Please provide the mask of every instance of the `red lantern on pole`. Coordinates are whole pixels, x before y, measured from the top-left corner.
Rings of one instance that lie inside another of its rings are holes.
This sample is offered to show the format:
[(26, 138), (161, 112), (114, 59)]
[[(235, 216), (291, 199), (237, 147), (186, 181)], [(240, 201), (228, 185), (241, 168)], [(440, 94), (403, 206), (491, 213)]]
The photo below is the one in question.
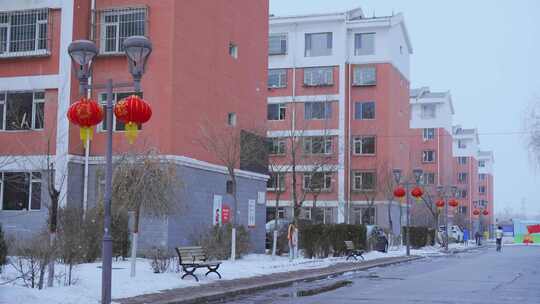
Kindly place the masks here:
[(406, 192), (406, 191), (403, 187), (399, 186), (394, 190), (393, 194), (394, 194), (395, 198), (396, 196), (402, 203), (404, 196), (405, 198)]
[(100, 123), (103, 119), (103, 110), (97, 102), (93, 100), (84, 97), (72, 103), (68, 109), (67, 113), (67, 117), (70, 122), (80, 127), (80, 137), (82, 141), (84, 146), (86, 146), (86, 140), (92, 140), (93, 134), (92, 127)]
[(444, 200), (440, 199), (438, 201), (437, 199), (436, 206), (438, 208), (442, 208), (446, 205), (445, 204)]
[(423, 194), (423, 190), (419, 187), (414, 187), (411, 192), (411, 195), (416, 199), (417, 203), (420, 203), (421, 198)]
[(488, 216), (489, 215), (489, 211), (486, 209), (485, 210), (484, 209), (482, 213), (484, 216)]
[(480, 215), (481, 211), (480, 213), (480, 210), (476, 209), (473, 211), (473, 215), (476, 216)]
[(449, 204), (449, 206), (454, 208), (458, 206), (459, 204), (459, 202), (455, 199), (451, 199), (448, 204)]
[(150, 119), (152, 115), (152, 111), (149, 105), (140, 97), (136, 95), (132, 95), (128, 97), (123, 99), (116, 104), (114, 109), (114, 113), (117, 119), (122, 122), (126, 124), (125, 128), (126, 132), (126, 136), (130, 144), (132, 144), (137, 136), (138, 129), (138, 125), (145, 123)]

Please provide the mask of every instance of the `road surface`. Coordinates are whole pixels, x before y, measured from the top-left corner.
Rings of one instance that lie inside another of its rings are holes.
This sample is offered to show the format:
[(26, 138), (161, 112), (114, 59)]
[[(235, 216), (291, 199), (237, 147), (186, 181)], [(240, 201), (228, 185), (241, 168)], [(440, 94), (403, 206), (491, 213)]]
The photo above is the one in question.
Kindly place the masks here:
[[(272, 303), (278, 304), (301, 303), (334, 303), (338, 304), (355, 303), (381, 304), (386, 303), (434, 303), (441, 304), (464, 303), (477, 304), (540, 303), (540, 246), (529, 247), (521, 246), (505, 246), (502, 253), (497, 253), (493, 247), (480, 249), (445, 257), (433, 257), (405, 264), (350, 274), (331, 279), (306, 283), (300, 283), (290, 287), (232, 299), (226, 303), (248, 304), (255, 303), (259, 304)], [(342, 281), (350, 281), (348, 286), (310, 296), (298, 296), (299, 291), (313, 290), (322, 287), (326, 287)]]

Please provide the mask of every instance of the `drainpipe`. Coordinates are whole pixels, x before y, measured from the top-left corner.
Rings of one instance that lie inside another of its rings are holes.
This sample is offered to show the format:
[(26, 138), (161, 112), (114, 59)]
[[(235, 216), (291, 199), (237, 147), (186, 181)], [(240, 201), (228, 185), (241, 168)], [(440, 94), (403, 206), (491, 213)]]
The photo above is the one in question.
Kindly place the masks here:
[(349, 60), (348, 61), (348, 104), (349, 102), (348, 110), (349, 108), (348, 115), (348, 144), (347, 161), (348, 164), (347, 169), (347, 183), (345, 186), (347, 189), (347, 224), (350, 224), (351, 208), (351, 170), (352, 166), (351, 161), (352, 145), (351, 123), (352, 119), (351, 120), (352, 114), (352, 85), (351, 64)]

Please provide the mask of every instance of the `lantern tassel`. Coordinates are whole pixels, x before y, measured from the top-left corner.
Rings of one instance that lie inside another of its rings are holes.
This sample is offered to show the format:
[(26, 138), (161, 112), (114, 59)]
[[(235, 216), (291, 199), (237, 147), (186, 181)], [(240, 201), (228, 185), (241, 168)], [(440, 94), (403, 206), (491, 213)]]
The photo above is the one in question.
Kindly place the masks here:
[(126, 134), (129, 144), (133, 144), (138, 134), (138, 127), (136, 124), (132, 122), (128, 122), (125, 127)]
[(80, 130), (80, 138), (83, 143), (83, 147), (86, 148), (87, 139), (91, 141), (93, 138), (93, 131), (91, 127), (81, 127)]

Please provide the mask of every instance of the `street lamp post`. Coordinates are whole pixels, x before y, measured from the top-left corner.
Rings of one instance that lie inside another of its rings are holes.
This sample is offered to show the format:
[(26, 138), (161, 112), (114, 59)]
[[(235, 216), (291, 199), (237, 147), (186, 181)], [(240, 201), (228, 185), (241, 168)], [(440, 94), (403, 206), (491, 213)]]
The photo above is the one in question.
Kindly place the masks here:
[(450, 198), (454, 199), (457, 193), (457, 187), (455, 186), (445, 187), (440, 185), (438, 186), (437, 187), (437, 192), (438, 194), (444, 202), (445, 226), (445, 250), (448, 251), (449, 249), (449, 234), (448, 229), (449, 231), (448, 222), (448, 210), (449, 200)]
[(406, 255), (410, 257), (410, 187), (418, 185), (421, 177), (423, 173), (422, 169), (414, 169), (413, 171), (414, 179), (414, 183), (408, 180), (401, 183), (402, 173), (401, 169), (394, 169), (393, 172), (394, 178), (397, 185), (402, 185), (406, 187), (406, 207), (407, 205), (406, 214)]
[(112, 79), (108, 79), (104, 85), (88, 85), (88, 79), (91, 75), (91, 66), (94, 58), (98, 53), (98, 49), (93, 41), (85, 40), (77, 40), (72, 42), (68, 48), (68, 52), (74, 64), (79, 82), (79, 91), (81, 95), (85, 94), (86, 90), (93, 88), (105, 88), (107, 97), (106, 100), (106, 126), (107, 130), (106, 161), (106, 173), (104, 203), (104, 231), (102, 245), (102, 295), (101, 304), (111, 304), (112, 262), (111, 210), (112, 186), (112, 144), (113, 126), (112, 122), (113, 116), (113, 88), (117, 88), (134, 87), (136, 92), (140, 92), (140, 83), (148, 56), (152, 50), (152, 45), (149, 39), (143, 36), (133, 36), (126, 39), (123, 44), (129, 65), (129, 71), (132, 75), (134, 80), (132, 84), (120, 83), (114, 84)]

